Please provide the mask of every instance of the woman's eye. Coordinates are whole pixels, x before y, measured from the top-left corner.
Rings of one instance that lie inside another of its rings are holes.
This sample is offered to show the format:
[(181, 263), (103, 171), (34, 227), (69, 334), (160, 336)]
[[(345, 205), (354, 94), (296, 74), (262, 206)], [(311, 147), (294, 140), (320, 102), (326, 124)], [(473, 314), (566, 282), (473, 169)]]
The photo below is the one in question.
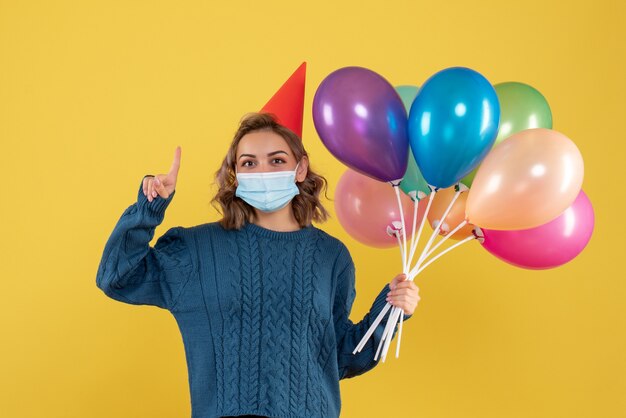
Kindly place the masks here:
[(276, 158), (272, 161), (277, 162), (275, 161), (284, 162), (284, 160), (280, 158)]
[(243, 168), (244, 167), (248, 166), (245, 164), (249, 163), (252, 163), (252, 161), (248, 160), (246, 162), (245, 160), (242, 164)]

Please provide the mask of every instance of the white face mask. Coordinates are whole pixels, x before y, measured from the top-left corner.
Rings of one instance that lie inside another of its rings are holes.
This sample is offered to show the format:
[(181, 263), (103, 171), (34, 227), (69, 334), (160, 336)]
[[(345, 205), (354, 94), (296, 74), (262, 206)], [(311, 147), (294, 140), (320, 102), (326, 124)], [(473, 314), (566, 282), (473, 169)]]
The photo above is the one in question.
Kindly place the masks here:
[(291, 171), (264, 172), (254, 173), (236, 173), (238, 184), (236, 191), (236, 196), (241, 198), (252, 206), (264, 212), (273, 212), (283, 208), (292, 200), (294, 196), (300, 193), (295, 181), (296, 172), (299, 164), (299, 161), (295, 169)]

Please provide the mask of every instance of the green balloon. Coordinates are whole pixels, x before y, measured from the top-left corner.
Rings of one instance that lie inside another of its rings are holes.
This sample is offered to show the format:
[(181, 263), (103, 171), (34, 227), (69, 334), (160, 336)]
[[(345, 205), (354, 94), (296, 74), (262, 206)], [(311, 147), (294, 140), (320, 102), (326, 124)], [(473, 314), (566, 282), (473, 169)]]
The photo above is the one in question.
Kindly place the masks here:
[[(426, 195), (430, 194), (431, 191), (420, 171), (413, 155), (412, 150), (409, 150), (407, 169), (401, 182), (400, 187), (403, 192), (408, 195), (412, 191), (422, 192)], [(401, 86), (394, 87), (400, 96), (408, 114), (410, 111), (411, 106), (419, 90), (419, 87), (408, 85), (401, 85)]]
[[(500, 118), (498, 134), (492, 148), (496, 146), (505, 139), (523, 130), (534, 128), (552, 128), (552, 114), (549, 106), (545, 98), (541, 93), (531, 86), (520, 82), (505, 82), (494, 85), (499, 100), (500, 108)], [(461, 180), (466, 186), (470, 187), (480, 165)]]

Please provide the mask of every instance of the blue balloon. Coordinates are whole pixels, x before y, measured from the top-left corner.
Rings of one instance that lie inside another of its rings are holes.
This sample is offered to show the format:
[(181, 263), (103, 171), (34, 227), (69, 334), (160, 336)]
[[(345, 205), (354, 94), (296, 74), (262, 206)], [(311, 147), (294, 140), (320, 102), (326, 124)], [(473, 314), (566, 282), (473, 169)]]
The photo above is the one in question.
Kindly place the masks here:
[(485, 77), (473, 70), (463, 67), (452, 67), (440, 71), (432, 76), (423, 84), (411, 106), (408, 123), (410, 147), (421, 172), (428, 184), (441, 188), (446, 188), (455, 184), (477, 166), (491, 149), (497, 135), (500, 116), (500, 108), (498, 98), (494, 88)]

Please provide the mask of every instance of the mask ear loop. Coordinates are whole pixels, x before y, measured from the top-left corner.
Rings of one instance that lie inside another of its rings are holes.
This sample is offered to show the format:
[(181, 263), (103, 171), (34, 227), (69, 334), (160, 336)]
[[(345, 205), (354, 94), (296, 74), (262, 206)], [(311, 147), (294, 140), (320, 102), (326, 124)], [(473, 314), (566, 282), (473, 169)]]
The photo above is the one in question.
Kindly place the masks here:
[(302, 160), (299, 160), (297, 164), (295, 169), (294, 170), (294, 178), (296, 185), (298, 184), (297, 175), (297, 171), (299, 164)]

